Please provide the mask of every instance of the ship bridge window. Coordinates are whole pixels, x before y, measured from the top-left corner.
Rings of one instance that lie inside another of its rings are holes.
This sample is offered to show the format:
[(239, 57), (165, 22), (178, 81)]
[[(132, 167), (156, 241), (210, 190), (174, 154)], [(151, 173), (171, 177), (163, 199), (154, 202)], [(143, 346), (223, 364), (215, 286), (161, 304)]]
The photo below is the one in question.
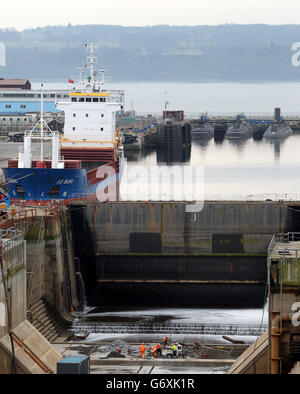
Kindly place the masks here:
[(21, 105), (21, 108), (26, 108), (26, 105)]
[(93, 102), (98, 102), (100, 100), (97, 98), (93, 98)]
[(6, 105), (5, 108), (11, 108), (11, 105)]
[(86, 102), (91, 102), (91, 98), (86, 98)]
[(100, 102), (106, 102), (106, 98), (101, 97), (100, 100)]
[(79, 102), (84, 102), (84, 98), (79, 98)]
[(77, 102), (77, 98), (76, 97), (72, 97), (71, 101), (73, 102)]

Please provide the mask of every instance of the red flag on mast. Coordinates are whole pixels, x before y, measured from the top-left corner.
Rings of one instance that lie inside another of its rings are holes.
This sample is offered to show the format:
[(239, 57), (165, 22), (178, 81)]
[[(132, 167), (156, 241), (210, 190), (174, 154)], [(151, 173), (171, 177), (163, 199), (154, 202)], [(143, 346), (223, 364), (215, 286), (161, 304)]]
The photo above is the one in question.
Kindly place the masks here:
[(74, 83), (74, 81), (69, 77), (68, 83), (69, 82), (70, 83)]

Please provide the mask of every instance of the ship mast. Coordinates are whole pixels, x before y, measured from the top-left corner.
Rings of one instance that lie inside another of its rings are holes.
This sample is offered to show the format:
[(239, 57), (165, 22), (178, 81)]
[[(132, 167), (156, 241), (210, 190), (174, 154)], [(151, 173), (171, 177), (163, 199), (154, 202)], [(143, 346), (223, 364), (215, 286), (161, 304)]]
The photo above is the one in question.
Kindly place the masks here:
[(105, 70), (100, 70), (101, 75), (100, 88), (100, 92), (102, 92), (102, 87), (104, 84), (104, 74)]
[(89, 66), (89, 70), (88, 83), (92, 85), (92, 90), (95, 90), (95, 86), (97, 82), (95, 77), (97, 73), (94, 66), (97, 61), (98, 61), (98, 57), (96, 56), (94, 56), (94, 48), (95, 50), (93, 43), (88, 43), (90, 44), (85, 44), (85, 45), (89, 51), (89, 56), (87, 56), (87, 61)]
[(43, 113), (43, 82), (41, 85), (41, 116), (40, 120), (41, 126), (41, 149), (40, 156), (40, 160), (42, 163), (44, 159), (44, 155), (43, 138), (43, 126), (44, 122)]

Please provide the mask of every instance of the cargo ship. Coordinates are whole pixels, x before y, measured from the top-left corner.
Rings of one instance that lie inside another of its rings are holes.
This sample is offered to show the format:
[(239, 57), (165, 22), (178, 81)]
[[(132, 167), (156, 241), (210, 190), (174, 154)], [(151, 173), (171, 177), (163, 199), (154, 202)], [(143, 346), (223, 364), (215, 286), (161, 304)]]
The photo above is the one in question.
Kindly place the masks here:
[[(64, 135), (60, 136), (59, 132), (50, 130), (43, 118), (43, 85), (41, 85), (41, 112), (40, 119), (33, 129), (25, 133), (23, 152), (20, 152), (17, 158), (9, 159), (7, 168), (2, 168), (5, 179), (7, 190), (12, 202), (26, 201), (24, 202), (40, 205), (59, 200), (65, 203), (73, 200), (92, 199), (99, 199), (103, 201), (115, 201), (118, 197), (118, 186), (122, 175), (123, 161), (124, 154), (121, 139), (116, 124), (116, 114), (123, 109), (123, 104), (121, 91), (114, 91), (104, 90), (104, 72), (98, 82), (94, 65), (98, 58), (94, 54), (94, 44), (85, 44), (90, 53), (87, 58), (89, 75), (84, 77), (80, 72), (79, 88), (74, 87), (69, 93), (67, 98), (56, 102), (56, 107), (65, 113)], [(39, 156), (34, 158), (32, 152), (33, 144), (40, 144)], [(46, 143), (51, 143), (51, 153), (48, 157), (44, 153)]]

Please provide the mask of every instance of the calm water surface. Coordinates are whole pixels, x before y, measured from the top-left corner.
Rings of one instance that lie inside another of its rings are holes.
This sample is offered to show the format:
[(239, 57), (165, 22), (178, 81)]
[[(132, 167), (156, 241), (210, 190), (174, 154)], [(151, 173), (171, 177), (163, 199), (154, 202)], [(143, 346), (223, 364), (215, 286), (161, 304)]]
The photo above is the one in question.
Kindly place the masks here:
[[(234, 83), (226, 82), (181, 83), (152, 82), (144, 83), (133, 83), (115, 82), (104, 85), (108, 88), (125, 90), (125, 109), (130, 111), (132, 106), (137, 113), (144, 114), (152, 113), (161, 115), (164, 108), (165, 97), (169, 103), (168, 109), (173, 110), (183, 109), (187, 115), (198, 116), (202, 112), (217, 113), (273, 113), (274, 107), (281, 107), (284, 113), (300, 113), (300, 82), (249, 83)], [(50, 88), (70, 89), (70, 83), (57, 82), (44, 82), (45, 89)], [(32, 81), (32, 88), (40, 88), (40, 82)]]
[(270, 141), (266, 140), (256, 141), (252, 139), (236, 141), (224, 140), (220, 143), (211, 139), (207, 141), (194, 140), (190, 148), (190, 159), (183, 162), (179, 160), (180, 156), (184, 159), (189, 156), (186, 152), (179, 152), (175, 161), (170, 162), (164, 153), (161, 154), (155, 150), (127, 154), (129, 168), (138, 164), (146, 167), (167, 165), (192, 166), (201, 166), (204, 170), (204, 194), (206, 199), (265, 199), (269, 198), (276, 199), (280, 198), (289, 199), (300, 198), (300, 135), (293, 135), (282, 141)]
[[(233, 198), (251, 199), (262, 198), (300, 198), (300, 184), (299, 180), (300, 158), (300, 135), (293, 135), (282, 141), (255, 141), (251, 139), (246, 140), (217, 142), (212, 139), (208, 141), (193, 141), (190, 152), (178, 152), (172, 160), (154, 150), (127, 154), (129, 167), (138, 164), (148, 167), (162, 165), (167, 162), (169, 166), (176, 164), (183, 166), (204, 166), (204, 190), (206, 198), (228, 199)], [(219, 113), (272, 114), (275, 107), (281, 107), (283, 114), (300, 114), (300, 83), (277, 82), (273, 83), (185, 83), (127, 83), (108, 83), (107, 88), (125, 89), (126, 109), (130, 110), (132, 106), (140, 114), (148, 114), (161, 115), (163, 111), (165, 96), (170, 103), (168, 109), (183, 109), (187, 115), (196, 116), (206, 111), (210, 114)], [(45, 88), (70, 88), (68, 82), (45, 82)], [(38, 87), (39, 83), (35, 81), (32, 87)]]

